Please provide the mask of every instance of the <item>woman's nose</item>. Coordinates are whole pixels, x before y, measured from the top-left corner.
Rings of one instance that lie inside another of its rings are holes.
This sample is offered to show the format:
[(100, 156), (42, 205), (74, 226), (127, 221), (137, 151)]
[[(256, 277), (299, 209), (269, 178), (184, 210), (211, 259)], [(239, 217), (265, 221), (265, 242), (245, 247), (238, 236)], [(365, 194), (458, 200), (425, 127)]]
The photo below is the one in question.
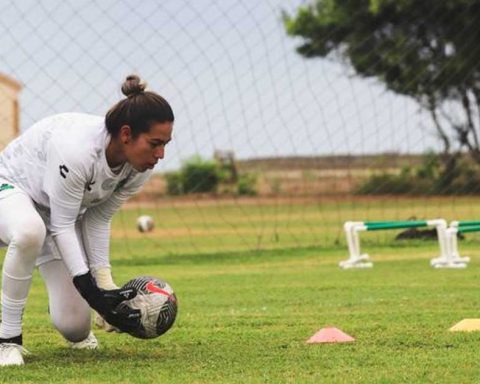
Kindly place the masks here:
[(156, 159), (163, 159), (164, 157), (165, 148), (162, 146), (160, 147), (158, 147), (155, 152), (154, 155)]

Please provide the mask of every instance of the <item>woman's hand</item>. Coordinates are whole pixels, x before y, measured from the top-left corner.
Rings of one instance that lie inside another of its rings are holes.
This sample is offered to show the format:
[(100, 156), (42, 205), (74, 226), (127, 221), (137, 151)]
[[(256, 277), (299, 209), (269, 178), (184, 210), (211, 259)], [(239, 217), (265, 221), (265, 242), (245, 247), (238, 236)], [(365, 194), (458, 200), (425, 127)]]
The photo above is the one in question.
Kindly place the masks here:
[(89, 271), (85, 274), (73, 277), (73, 283), (82, 296), (94, 310), (95, 310), (111, 325), (118, 328), (122, 331), (127, 332), (137, 329), (139, 327), (141, 314), (139, 310), (132, 309), (127, 306), (117, 307), (122, 302), (134, 298), (137, 293), (135, 289), (126, 289), (104, 290), (98, 287)]

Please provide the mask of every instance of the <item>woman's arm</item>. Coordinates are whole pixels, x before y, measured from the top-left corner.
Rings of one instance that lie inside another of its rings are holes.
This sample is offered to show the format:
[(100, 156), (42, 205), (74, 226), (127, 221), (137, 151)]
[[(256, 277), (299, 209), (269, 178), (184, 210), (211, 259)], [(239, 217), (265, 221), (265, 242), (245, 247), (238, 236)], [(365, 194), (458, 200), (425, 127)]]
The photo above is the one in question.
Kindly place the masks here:
[(99, 313), (111, 324), (127, 332), (138, 327), (140, 316), (140, 311), (126, 309), (120, 314), (116, 309), (119, 303), (132, 298), (136, 295), (136, 291), (118, 290), (103, 290), (98, 287), (82, 255), (80, 243), (75, 231), (75, 223), (79, 214), (87, 179), (87, 168), (85, 160), (81, 161), (79, 156), (75, 157), (70, 153), (62, 154), (52, 141), (47, 157), (47, 169), (44, 179), (44, 190), (49, 195), (51, 215), (50, 221), (52, 237), (56, 243), (76, 288), (89, 305)]
[(44, 178), (43, 186), (45, 191), (49, 197), (50, 209), (51, 213), (50, 218), (50, 228), (53, 238), (56, 243), (71, 277), (87, 273), (89, 269), (83, 257), (79, 241), (75, 231), (75, 223), (79, 214), (87, 179), (87, 168), (85, 159), (79, 161), (73, 153), (62, 154), (53, 141), (48, 150), (46, 171)]
[(143, 173), (137, 173), (121, 187), (117, 190), (104, 202), (87, 210), (83, 216), (82, 221), (82, 231), (83, 243), (88, 259), (88, 264), (93, 271), (97, 271), (104, 268), (110, 268), (109, 251), (110, 239), (111, 221), (113, 216), (120, 208), (122, 204), (139, 191), (150, 176), (151, 172), (145, 172)]

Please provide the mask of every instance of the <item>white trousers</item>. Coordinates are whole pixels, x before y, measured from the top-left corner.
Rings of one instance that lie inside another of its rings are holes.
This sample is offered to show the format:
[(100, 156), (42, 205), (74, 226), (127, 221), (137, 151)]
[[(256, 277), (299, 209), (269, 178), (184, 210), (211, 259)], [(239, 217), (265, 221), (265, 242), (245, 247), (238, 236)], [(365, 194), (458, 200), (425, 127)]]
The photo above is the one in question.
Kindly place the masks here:
[[(48, 291), (50, 317), (55, 327), (68, 341), (77, 342), (83, 340), (89, 335), (91, 323), (91, 310), (86, 302), (77, 291), (51, 237), (48, 233), (43, 220), (29, 196), (16, 186), (14, 188), (0, 189), (0, 239), (3, 244), (8, 246), (3, 265), (2, 276), (2, 322), (0, 326), (0, 337), (13, 337), (21, 333), (22, 316), (31, 282), (33, 270), (37, 264)], [(0, 178), (0, 188), (3, 182)]]

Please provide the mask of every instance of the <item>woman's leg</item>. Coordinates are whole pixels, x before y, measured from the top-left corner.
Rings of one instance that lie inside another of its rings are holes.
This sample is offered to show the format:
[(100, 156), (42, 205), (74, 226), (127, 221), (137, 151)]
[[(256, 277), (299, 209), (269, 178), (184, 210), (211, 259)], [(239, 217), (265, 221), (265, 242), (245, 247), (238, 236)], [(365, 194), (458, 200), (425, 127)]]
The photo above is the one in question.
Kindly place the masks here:
[(49, 306), (50, 316), (55, 327), (62, 334), (66, 340), (76, 343), (85, 340), (89, 335), (91, 327), (91, 311), (89, 306), (86, 301), (82, 298), (74, 286), (71, 278), (62, 260), (53, 260), (40, 265), (39, 269), (47, 288), (49, 300)]
[(0, 325), (0, 342), (7, 340), (21, 345), (22, 323), (22, 317), (35, 265), (36, 259), (40, 252), (45, 239), (46, 229), (43, 221), (36, 210), (32, 200), (24, 192), (12, 189), (8, 195), (0, 195), (0, 238), (4, 244), (8, 244), (8, 248), (3, 265), (1, 303), (2, 301), (2, 321)]

